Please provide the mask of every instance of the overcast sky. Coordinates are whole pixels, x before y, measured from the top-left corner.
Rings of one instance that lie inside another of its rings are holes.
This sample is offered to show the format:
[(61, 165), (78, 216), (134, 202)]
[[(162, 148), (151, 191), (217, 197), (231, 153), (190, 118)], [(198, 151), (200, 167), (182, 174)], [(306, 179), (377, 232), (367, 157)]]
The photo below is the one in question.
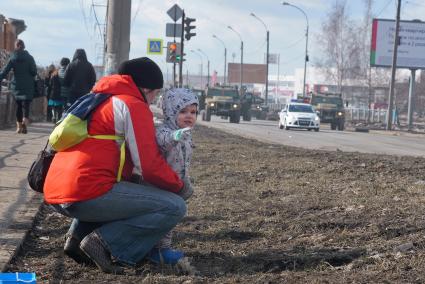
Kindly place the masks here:
[[(293, 75), (295, 68), (303, 68), (304, 64), (306, 19), (303, 14), (293, 7), (283, 6), (280, 0), (183, 0), (178, 1), (164, 0), (132, 0), (131, 31), (131, 45), (130, 58), (146, 56), (148, 38), (162, 38), (165, 43), (173, 38), (165, 38), (165, 25), (173, 21), (166, 13), (175, 3), (185, 10), (187, 17), (196, 18), (196, 36), (184, 44), (187, 55), (184, 71), (188, 68), (190, 74), (199, 74), (202, 57), (206, 74), (206, 55), (196, 54), (189, 51), (201, 49), (209, 58), (211, 74), (215, 69), (221, 76), (224, 68), (224, 49), (222, 44), (211, 35), (216, 34), (226, 45), (228, 54), (228, 62), (240, 62), (240, 39), (236, 33), (227, 28), (230, 24), (241, 35), (244, 42), (244, 63), (263, 63), (266, 46), (266, 32), (264, 26), (249, 13), (253, 12), (266, 24), (270, 32), (270, 53), (280, 54), (280, 74)], [(63, 56), (72, 58), (75, 48), (85, 48), (90, 62), (99, 66), (102, 62), (101, 52), (104, 40), (99, 36), (104, 28), (107, 0), (0, 0), (0, 13), (9, 18), (23, 19), (28, 27), (20, 36), (26, 43), (27, 49), (34, 57), (38, 65), (46, 66), (52, 63), (57, 64)], [(309, 44), (310, 64), (314, 65), (315, 60), (319, 55), (315, 39), (320, 31), (320, 26), (335, 0), (291, 0), (290, 3), (299, 7), (307, 14), (309, 22)], [(402, 20), (425, 19), (425, 2), (421, 0), (403, 0), (402, 5)], [(374, 0), (373, 12), (380, 18), (395, 18), (397, 0)], [(349, 13), (354, 20), (361, 18), (363, 10), (363, 0), (347, 0)], [(171, 70), (171, 64), (165, 64), (165, 56), (149, 56), (160, 65), (164, 73)], [(277, 74), (276, 66), (271, 66), (269, 74)]]

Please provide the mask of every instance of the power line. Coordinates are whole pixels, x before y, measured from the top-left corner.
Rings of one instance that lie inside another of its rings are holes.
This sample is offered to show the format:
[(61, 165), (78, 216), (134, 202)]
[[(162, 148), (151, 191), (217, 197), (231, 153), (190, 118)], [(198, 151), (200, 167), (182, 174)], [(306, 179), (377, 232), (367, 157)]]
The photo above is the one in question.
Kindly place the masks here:
[(83, 17), (84, 23), (86, 30), (87, 33), (90, 38), (91, 38), (91, 35), (88, 28), (87, 21), (85, 13), (84, 8), (83, 0), (81, 0), (79, 1), (81, 12)]
[(93, 12), (97, 27), (98, 27), (100, 37), (103, 42), (104, 42), (104, 34), (102, 32), (100, 27), (101, 25), (98, 20), (95, 8), (93, 7), (97, 5), (95, 5), (93, 0), (92, 1), (92, 8)]
[(299, 39), (292, 43), (286, 46), (278, 48), (281, 49), (287, 49), (292, 47), (296, 45), (302, 41), (304, 40), (304, 36), (300, 37)]
[(143, 1), (144, 0), (139, 0), (138, 5), (136, 9), (136, 11), (131, 21), (131, 26), (132, 28), (135, 20), (135, 19), (137, 16), (141, 7), (141, 5)]
[(417, 3), (413, 1), (407, 1), (404, 3), (408, 4), (412, 4), (412, 5), (424, 7), (425, 5), (422, 3)]
[(389, 0), (385, 5), (376, 16), (377, 17), (386, 9), (393, 0)]
[(290, 63), (299, 59), (300, 58), (304, 58), (305, 54), (300, 54), (302, 55), (298, 55), (298, 56), (284, 62), (280, 62), (279, 66), (280, 65)]
[(263, 48), (266, 43), (266, 41), (264, 41), (259, 47), (251, 51), (247, 51), (246, 54), (249, 55), (254, 53), (258, 53), (258, 51), (262, 48)]

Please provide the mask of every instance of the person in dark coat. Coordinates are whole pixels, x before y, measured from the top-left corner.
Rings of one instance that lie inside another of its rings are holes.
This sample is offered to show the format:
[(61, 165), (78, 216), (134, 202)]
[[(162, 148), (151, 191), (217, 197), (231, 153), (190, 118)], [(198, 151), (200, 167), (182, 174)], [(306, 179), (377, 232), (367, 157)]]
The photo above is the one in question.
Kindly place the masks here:
[(0, 81), (6, 77), (11, 70), (13, 70), (13, 77), (11, 81), (11, 89), (17, 106), (16, 110), (17, 130), (16, 132), (26, 134), (29, 121), (30, 105), (34, 95), (35, 87), (35, 77), (37, 73), (36, 65), (33, 57), (25, 49), (25, 44), (21, 39), (17, 39), (15, 43), (15, 49), (11, 55), (9, 61), (0, 73)]
[(66, 57), (63, 57), (60, 62), (60, 67), (58, 71), (59, 80), (60, 84), (60, 91), (62, 100), (64, 103), (64, 110), (66, 110), (69, 106), (66, 105), (68, 100), (69, 94), (69, 88), (64, 85), (64, 80), (66, 68), (67, 68), (70, 62), (70, 59)]
[(72, 104), (80, 97), (90, 92), (96, 81), (96, 76), (95, 71), (91, 63), (87, 59), (86, 53), (84, 49), (77, 49), (73, 57), (72, 62), (68, 66), (65, 72), (64, 81), (64, 86), (69, 88), (68, 104)]

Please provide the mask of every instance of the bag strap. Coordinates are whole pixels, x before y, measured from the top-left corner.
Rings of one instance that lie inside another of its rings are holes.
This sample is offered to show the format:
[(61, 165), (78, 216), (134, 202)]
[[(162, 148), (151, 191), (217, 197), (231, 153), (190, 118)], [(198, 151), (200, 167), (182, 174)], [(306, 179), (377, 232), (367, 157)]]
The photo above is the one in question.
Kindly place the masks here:
[(46, 150), (48, 145), (49, 145), (49, 139), (47, 139), (46, 144), (44, 147), (43, 151), (45, 151)]
[(120, 182), (122, 177), (122, 173), (125, 161), (125, 141), (124, 136), (110, 135), (88, 135), (88, 138), (91, 138), (103, 140), (109, 140), (122, 141), (120, 148), (120, 160), (117, 177), (117, 182)]

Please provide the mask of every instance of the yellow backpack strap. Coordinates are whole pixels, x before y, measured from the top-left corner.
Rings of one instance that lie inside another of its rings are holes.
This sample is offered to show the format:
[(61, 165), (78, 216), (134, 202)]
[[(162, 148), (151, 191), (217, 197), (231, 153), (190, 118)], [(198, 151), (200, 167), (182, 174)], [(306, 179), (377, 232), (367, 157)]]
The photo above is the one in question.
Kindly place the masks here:
[(120, 148), (120, 162), (118, 172), (117, 178), (117, 182), (119, 182), (121, 181), (122, 173), (124, 165), (125, 159), (125, 141), (123, 141)]
[(122, 173), (125, 161), (125, 140), (123, 136), (111, 135), (88, 135), (89, 139), (90, 138), (105, 140), (117, 140), (115, 141), (123, 140), (120, 147), (120, 160), (117, 177), (117, 182), (120, 182), (122, 177)]

